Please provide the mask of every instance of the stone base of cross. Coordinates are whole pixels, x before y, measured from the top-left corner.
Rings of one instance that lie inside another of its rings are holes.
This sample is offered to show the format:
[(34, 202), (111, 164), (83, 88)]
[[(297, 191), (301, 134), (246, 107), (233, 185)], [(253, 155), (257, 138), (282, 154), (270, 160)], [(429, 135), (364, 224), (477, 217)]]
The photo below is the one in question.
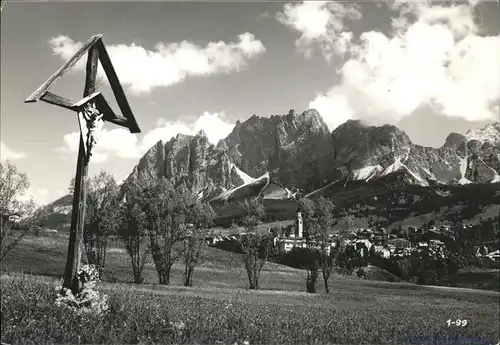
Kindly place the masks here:
[[(85, 181), (87, 174), (89, 161), (103, 127), (105, 121), (110, 122), (129, 129), (131, 133), (140, 133), (139, 127), (131, 110), (123, 90), (102, 40), (102, 35), (94, 35), (72, 57), (24, 102), (28, 103), (35, 102), (39, 100), (77, 112), (80, 128), (80, 141), (76, 172), (70, 235), (68, 247), (68, 252), (64, 275), (63, 288), (72, 289), (75, 294), (79, 292), (77, 272), (80, 267), (81, 253), (85, 215), (86, 198)], [(83, 99), (76, 103), (48, 91), (51, 85), (79, 61), (88, 50), (88, 55)], [(118, 115), (113, 111), (100, 92), (95, 92), (95, 85), (98, 63), (100, 61), (109, 82), (122, 114)]]

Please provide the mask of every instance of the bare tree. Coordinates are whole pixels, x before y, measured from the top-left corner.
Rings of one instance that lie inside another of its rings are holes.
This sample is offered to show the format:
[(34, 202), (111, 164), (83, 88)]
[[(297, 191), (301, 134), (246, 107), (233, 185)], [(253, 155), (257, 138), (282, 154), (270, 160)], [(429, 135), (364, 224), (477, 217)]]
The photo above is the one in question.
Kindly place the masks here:
[(257, 199), (249, 199), (241, 203), (244, 211), (243, 225), (247, 233), (242, 235), (238, 241), (242, 252), (242, 257), (249, 281), (249, 289), (259, 289), (259, 280), (262, 269), (273, 248), (273, 241), (271, 237), (268, 233), (257, 233), (257, 227), (262, 221), (265, 215), (263, 207), (258, 201)]
[(0, 161), (0, 213), (1, 245), (0, 262), (19, 244), (23, 237), (31, 231), (40, 213), (41, 209), (37, 210), (36, 205), (33, 199), (26, 200), (26, 192), (28, 191), (30, 184), (26, 174), (18, 172), (17, 167), (9, 162), (4, 163)]
[(197, 201), (192, 205), (190, 206), (189, 217), (192, 226), (191, 231), (187, 238), (184, 241), (184, 261), (185, 265), (184, 276), (184, 286), (192, 286), (193, 282), (193, 275), (196, 267), (199, 263), (202, 251), (205, 245), (205, 236), (209, 227), (213, 224), (213, 220), (215, 217), (215, 213), (209, 204), (201, 203)]

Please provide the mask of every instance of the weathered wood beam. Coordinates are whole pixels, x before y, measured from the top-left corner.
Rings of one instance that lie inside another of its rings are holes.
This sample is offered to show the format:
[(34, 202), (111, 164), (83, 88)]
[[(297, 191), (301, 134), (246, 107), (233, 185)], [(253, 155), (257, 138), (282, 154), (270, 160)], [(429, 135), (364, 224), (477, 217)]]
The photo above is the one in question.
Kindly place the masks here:
[[(86, 187), (85, 183), (88, 171), (88, 163), (87, 154), (85, 148), (85, 139), (81, 130), (80, 137), (79, 150), (77, 162), (77, 169), (75, 179), (75, 188), (74, 192), (72, 210), (71, 227), (67, 258), (64, 277), (64, 287), (72, 289), (74, 293), (79, 291), (78, 280), (76, 273), (80, 266), (82, 250), (83, 232), (84, 228), (86, 204)], [(95, 84), (97, 72), (97, 49), (89, 50), (86, 68), (86, 79), (83, 95), (84, 99), (95, 92)]]
[(128, 123), (127, 127), (128, 127), (131, 133), (140, 133), (140, 129), (134, 116), (131, 109), (122, 87), (114, 69), (107, 51), (101, 38), (96, 44), (96, 45), (99, 50), (99, 59), (104, 70), (111, 87), (121, 111), (122, 115), (126, 118)]
[(108, 119), (107, 121), (112, 123), (123, 127), (127, 127), (128, 129), (128, 120), (125, 118), (121, 117), (117, 117), (113, 119)]
[(97, 45), (92, 45), (89, 51), (86, 69), (86, 73), (87, 73), (85, 82), (84, 91), (84, 95), (90, 95), (94, 93), (96, 88), (96, 79), (98, 67), (99, 57), (99, 51), (96, 46)]
[[(85, 103), (89, 99), (94, 97), (91, 97), (97, 94), (95, 93), (92, 95), (87, 97), (76, 103), (70, 100), (47, 91), (41, 98), (41, 100), (47, 103), (59, 106), (69, 110), (72, 110), (78, 112), (79, 110), (79, 106)], [(104, 114), (104, 120), (106, 121), (122, 127), (128, 127), (128, 120), (119, 114), (115, 114), (113, 110), (108, 106)], [(102, 101), (106, 102), (104, 98), (101, 99), (103, 100), (99, 102), (100, 105)]]
[(59, 106), (67, 109), (76, 111), (77, 110), (74, 105), (74, 102), (70, 100), (63, 97), (57, 95), (49, 91), (47, 91), (41, 96), (41, 100), (47, 103)]
[(28, 97), (25, 101), (26, 103), (35, 102), (39, 100), (42, 96), (56, 80), (60, 78), (83, 57), (84, 54), (97, 42), (102, 38), (102, 34), (98, 34), (91, 37), (66, 63), (62, 65), (60, 69), (54, 73), (51, 77)]

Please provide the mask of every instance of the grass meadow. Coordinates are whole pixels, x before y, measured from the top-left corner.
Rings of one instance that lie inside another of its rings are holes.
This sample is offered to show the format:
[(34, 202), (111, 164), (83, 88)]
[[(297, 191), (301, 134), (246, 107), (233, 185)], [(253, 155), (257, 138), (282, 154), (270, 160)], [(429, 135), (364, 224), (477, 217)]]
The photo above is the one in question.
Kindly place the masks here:
[[(499, 339), (499, 292), (419, 286), (410, 284), (368, 281), (352, 277), (335, 275), (331, 277), (332, 294), (324, 295), (321, 281), (318, 282), (319, 294), (305, 294), (305, 272), (274, 264), (267, 264), (261, 278), (261, 291), (247, 291), (247, 281), (238, 255), (211, 248), (206, 248), (204, 264), (195, 274), (194, 288), (181, 288), (181, 266), (174, 267), (172, 286), (158, 286), (154, 266), (149, 262), (146, 267), (146, 284), (140, 285), (128, 284), (132, 276), (127, 255), (119, 244), (113, 244), (108, 254), (105, 281), (98, 284), (98, 289), (108, 294), (110, 301), (110, 311), (104, 316), (70, 314), (54, 305), (56, 286), (60, 284), (66, 251), (67, 238), (58, 236), (27, 237), (2, 263), (1, 287), (1, 341), (10, 344), (46, 344), (50, 343), (79, 344), (283, 344), (496, 344)], [(447, 319), (467, 320), (467, 326), (448, 326)]]

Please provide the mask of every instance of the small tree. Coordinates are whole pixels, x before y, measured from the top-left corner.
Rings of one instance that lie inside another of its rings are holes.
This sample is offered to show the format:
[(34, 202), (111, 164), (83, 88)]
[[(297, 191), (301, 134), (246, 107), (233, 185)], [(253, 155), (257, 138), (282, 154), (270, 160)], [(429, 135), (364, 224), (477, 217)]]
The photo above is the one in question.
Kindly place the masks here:
[(249, 282), (249, 289), (259, 289), (259, 280), (262, 269), (271, 252), (273, 245), (273, 239), (266, 233), (257, 233), (257, 227), (265, 216), (264, 208), (260, 202), (256, 199), (244, 200), (241, 205), (244, 211), (243, 219), (242, 223), (245, 228), (246, 232), (238, 241), (242, 252), (242, 257)]
[(186, 224), (186, 220), (188, 216), (189, 206), (193, 201), (190, 197), (184, 190), (176, 190), (166, 179), (140, 178), (131, 183), (138, 183), (138, 188), (137, 203), (146, 218), (146, 228), (150, 239), (151, 251), (157, 272), (160, 284), (169, 285), (171, 269), (174, 263), (183, 255), (184, 249), (182, 242), (187, 233)]
[[(101, 280), (106, 261), (107, 246), (110, 236), (116, 233), (118, 221), (119, 209), (117, 203), (118, 187), (112, 175), (102, 170), (100, 173), (86, 181), (87, 186), (85, 219), (83, 235), (83, 241), (87, 257), (87, 263), (97, 266), (99, 273), (99, 277)], [(74, 179), (72, 179), (70, 186), (70, 193), (74, 193)]]
[(202, 251), (205, 245), (205, 237), (207, 229), (212, 225), (215, 217), (215, 213), (209, 204), (195, 202), (190, 208), (189, 217), (192, 227), (191, 232), (184, 241), (184, 261), (185, 265), (184, 276), (184, 286), (189, 287), (193, 285), (193, 276), (195, 268), (199, 263)]
[(328, 284), (328, 281), (330, 277), (338, 255), (339, 246), (339, 242), (333, 250), (330, 241), (329, 234), (331, 234), (334, 221), (332, 212), (334, 207), (330, 200), (320, 197), (315, 204), (315, 224), (317, 234), (320, 241), (320, 253), (322, 273), (326, 293), (330, 292)]
[(331, 201), (323, 197), (320, 197), (314, 201), (307, 199), (301, 201), (300, 209), (303, 215), (304, 223), (307, 235), (307, 246), (309, 253), (306, 263), (307, 273), (307, 291), (313, 293), (316, 291), (316, 283), (319, 269), (321, 268), (326, 294), (330, 292), (328, 282), (334, 267), (337, 265), (337, 261), (340, 251), (340, 233), (337, 233), (337, 245), (333, 249), (331, 245), (330, 236), (333, 232), (334, 219), (333, 214), (334, 206)]
[(306, 284), (306, 289), (308, 293), (316, 293), (316, 287), (317, 281), (319, 274), (319, 270), (321, 266), (322, 259), (321, 256), (321, 252), (318, 248), (316, 244), (311, 240), (307, 240), (307, 250), (305, 254), (305, 264), (307, 273)]
[(130, 257), (133, 270), (133, 275), (134, 283), (139, 284), (143, 283), (144, 279), (143, 272), (145, 264), (150, 253), (150, 246), (146, 230), (146, 216), (138, 204), (139, 191), (136, 184), (130, 183), (126, 183), (123, 187), (125, 193), (123, 202), (120, 208), (120, 225), (118, 233), (124, 244), (127, 252)]
[[(18, 172), (17, 167), (9, 162), (0, 162), (0, 235), (1, 245), (0, 262), (18, 245), (25, 235), (31, 231), (41, 211), (41, 208), (37, 210), (35, 202), (31, 199), (25, 201), (25, 196), (30, 184), (26, 174)], [(18, 231), (13, 231), (16, 227)]]

